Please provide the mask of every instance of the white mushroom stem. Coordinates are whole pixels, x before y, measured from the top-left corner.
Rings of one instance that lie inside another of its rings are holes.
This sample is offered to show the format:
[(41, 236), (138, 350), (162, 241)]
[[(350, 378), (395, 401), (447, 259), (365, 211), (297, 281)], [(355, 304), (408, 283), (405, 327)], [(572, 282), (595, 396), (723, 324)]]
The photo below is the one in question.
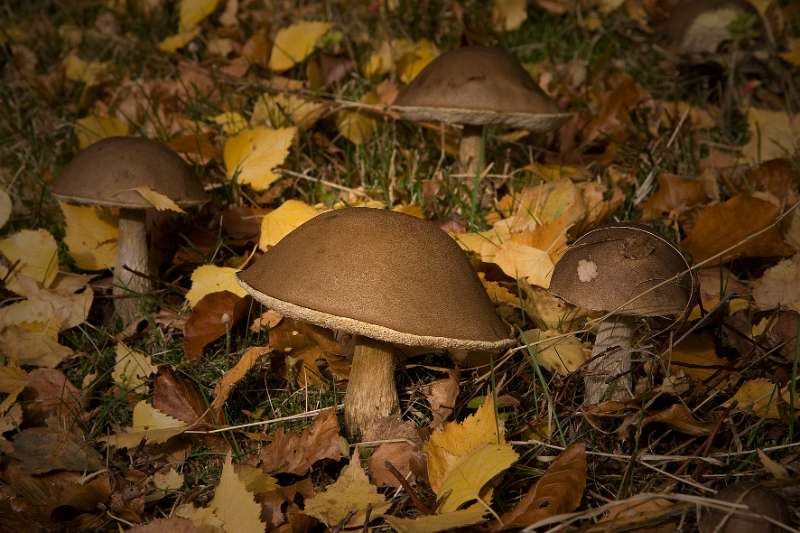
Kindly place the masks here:
[(348, 435), (353, 439), (361, 437), (377, 420), (399, 412), (399, 402), (395, 382), (396, 355), (390, 344), (365, 338), (359, 336), (355, 344), (344, 405), (345, 425)]
[(473, 186), (473, 179), (478, 171), (478, 167), (480, 155), (480, 149), (482, 138), (483, 126), (464, 125), (461, 140), (459, 147), (459, 159), (462, 173), (468, 175), (468, 184), (471, 189)]
[(140, 295), (149, 292), (152, 287), (150, 278), (145, 276), (150, 276), (148, 246), (144, 210), (123, 208), (120, 212), (118, 227), (118, 238), (116, 262), (114, 273), (113, 293), (115, 297), (115, 309), (125, 324), (130, 324), (141, 315), (140, 305)]
[[(630, 369), (631, 361), (633, 328), (629, 321), (620, 317), (612, 317), (602, 322), (599, 326), (591, 356), (591, 360), (587, 367), (584, 379), (585, 388), (584, 405), (594, 405), (603, 401), (614, 400), (624, 401), (632, 398)], [(610, 380), (613, 376), (619, 376), (615, 379)]]

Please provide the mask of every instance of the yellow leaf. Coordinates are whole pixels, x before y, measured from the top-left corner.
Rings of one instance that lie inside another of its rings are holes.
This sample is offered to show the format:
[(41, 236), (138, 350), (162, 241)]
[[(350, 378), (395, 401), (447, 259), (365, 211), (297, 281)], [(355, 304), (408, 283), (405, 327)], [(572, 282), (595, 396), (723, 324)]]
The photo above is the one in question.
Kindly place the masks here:
[(120, 433), (103, 437), (98, 440), (110, 446), (120, 448), (129, 448), (138, 446), (143, 439), (148, 443), (162, 443), (186, 430), (187, 424), (160, 411), (147, 402), (143, 400), (136, 404), (133, 411), (133, 419), (131, 427)]
[(534, 354), (537, 363), (552, 373), (557, 373), (563, 376), (568, 375), (578, 369), (588, 358), (588, 354), (580, 340), (572, 334), (563, 334), (554, 330), (546, 330), (534, 329), (523, 332), (523, 338), (527, 344), (532, 344), (530, 352)]
[(171, 199), (165, 195), (155, 191), (145, 186), (133, 188), (139, 194), (158, 211), (169, 210), (181, 213), (185, 213), (186, 212)]
[(387, 74), (393, 70), (397, 61), (406, 55), (414, 52), (415, 44), (409, 40), (405, 39), (395, 39), (390, 41), (383, 41), (376, 52), (374, 52), (367, 61), (364, 68), (364, 73), (365, 77), (377, 77)]
[(778, 385), (771, 382), (766, 378), (758, 378), (744, 382), (732, 397), (723, 404), (726, 408), (736, 403), (736, 409), (751, 411), (763, 419), (780, 419), (780, 414), (778, 407), (778, 399), (780, 396)]
[(465, 509), (442, 514), (429, 515), (414, 519), (400, 518), (389, 516), (384, 517), (391, 527), (399, 533), (434, 533), (469, 526), (484, 521), (483, 516), (489, 512), (480, 502)]
[(182, 32), (193, 28), (214, 12), (219, 3), (219, 0), (181, 0), (180, 4), (179, 25)]
[(495, 31), (501, 32), (504, 31), (512, 31), (518, 29), (527, 18), (526, 4), (526, 0), (494, 0), (492, 8), (492, 17)]
[(415, 44), (413, 51), (404, 55), (397, 64), (397, 73), (400, 80), (406, 84), (410, 83), (438, 54), (438, 50), (433, 43), (426, 39), (422, 39)]
[(371, 507), (370, 518), (378, 518), (391, 506), (370, 482), (360, 463), (359, 453), (357, 449), (352, 455), (349, 465), (343, 470), (338, 479), (324, 490), (306, 501), (303, 513), (317, 518), (329, 526), (334, 527), (348, 519), (344, 525), (346, 527), (362, 527), (366, 516), (367, 509)]
[(0, 228), (2, 228), (8, 221), (11, 215), (12, 209), (12, 202), (10, 197), (8, 193), (4, 189), (0, 189)]
[(7, 288), (15, 292), (19, 292), (18, 285), (13, 284), (18, 273), (27, 276), (46, 287), (50, 286), (55, 278), (59, 267), (56, 241), (50, 233), (43, 229), (36, 230), (23, 230), (0, 240), (0, 251), (5, 257), (9, 264), (13, 266), (13, 273), (7, 281)]
[[(340, 133), (354, 144), (359, 145), (368, 141), (373, 135), (377, 129), (378, 123), (376, 119), (370, 114), (364, 111), (347, 109), (339, 111), (336, 115), (336, 121), (337, 127)], [(375, 91), (370, 91), (363, 96), (360, 101), (367, 104), (376, 104), (380, 101)]]
[(518, 455), (509, 444), (490, 444), (479, 448), (452, 465), (443, 481), (441, 488), (437, 495), (446, 499), (439, 507), (438, 512), (443, 513), (455, 511), (465, 503), (480, 498), (482, 490), (487, 483), (496, 476), (510, 467), (517, 459)]
[(326, 109), (325, 105), (307, 100), (300, 96), (289, 94), (279, 93), (274, 95), (264, 94), (255, 103), (251, 117), (251, 126), (265, 125), (270, 127), (277, 128), (294, 125), (301, 129), (309, 129), (322, 115)]
[(779, 54), (781, 58), (795, 66), (800, 66), (800, 40), (791, 38), (788, 40), (788, 44), (789, 52), (784, 52)]
[(102, 116), (90, 115), (80, 119), (75, 122), (74, 130), (78, 140), (79, 147), (83, 149), (104, 138), (115, 136), (123, 136), (128, 135), (129, 131), (128, 125), (115, 117), (111, 116)]
[(187, 45), (199, 35), (201, 31), (201, 27), (196, 27), (167, 37), (160, 42), (158, 46), (159, 50), (166, 52), (175, 52)]
[(425, 217), (421, 207), (417, 205), (409, 204), (400, 204), (393, 207), (392, 211), (406, 214), (417, 218), (424, 219)]
[(86, 62), (81, 59), (73, 52), (64, 59), (65, 75), (70, 81), (83, 82), (88, 86), (92, 86), (104, 82), (110, 78), (109, 67), (110, 63), (106, 62)]
[(235, 275), (238, 269), (227, 267), (221, 267), (213, 265), (203, 265), (194, 270), (191, 277), (192, 281), (192, 285), (190, 289), (185, 295), (190, 307), (194, 307), (205, 295), (216, 292), (228, 291), (238, 296), (243, 297), (248, 293), (239, 285)]
[(794, 153), (798, 140), (798, 115), (791, 115), (782, 111), (775, 111), (753, 108), (749, 108), (747, 115), (748, 123), (750, 127), (750, 140), (742, 149), (744, 157), (747, 161), (752, 162), (766, 161), (772, 159), (790, 156)]
[(7, 327), (0, 332), (0, 352), (17, 364), (53, 368), (73, 353), (71, 349), (58, 343), (57, 337), (48, 332), (48, 324), (34, 323), (26, 323), (26, 327), (16, 326)]
[(108, 215), (107, 211), (97, 207), (72, 205), (64, 202), (58, 202), (65, 216), (66, 228), (66, 234), (64, 241), (68, 248), (70, 254), (78, 268), (86, 270), (100, 270), (114, 267), (116, 258), (118, 233), (116, 221)]
[[(7, 395), (0, 404), (0, 415), (4, 415), (9, 408), (15, 403), (19, 394), (24, 390), (27, 385), (29, 380), (27, 372), (18, 366), (14, 365), (0, 366), (0, 392)], [(0, 434), (4, 431), (0, 429)], [(0, 422), (1, 427), (3, 422)]]
[(242, 130), (236, 135), (227, 139), (224, 148), (224, 159), (228, 177), (233, 179), (235, 175), (238, 182), (249, 185), (256, 191), (266, 190), (280, 176), (272, 170), (283, 162), (287, 156), (290, 147), (297, 132), (295, 127), (276, 129), (261, 127)]
[(112, 377), (116, 384), (127, 387), (129, 390), (139, 392), (146, 392), (146, 379), (157, 372), (157, 367), (152, 364), (150, 357), (137, 351), (132, 350), (122, 342), (118, 342), (115, 349), (115, 364)]
[(484, 261), (497, 264), (506, 274), (513, 278), (524, 279), (531, 284), (548, 289), (554, 266), (552, 259), (546, 251), (511, 240), (507, 240), (498, 247), (491, 243), (484, 243), (481, 249), (481, 256)]
[(288, 200), (279, 207), (262, 218), (259, 246), (260, 250), (266, 250), (268, 247), (276, 244), (289, 233), (304, 223), (318, 215), (320, 213), (315, 208), (301, 201), (295, 200)]
[(210, 118), (212, 121), (223, 127), (223, 132), (227, 135), (234, 135), (247, 127), (247, 121), (239, 112), (226, 112)]
[(290, 69), (296, 64), (305, 60), (312, 52), (317, 42), (330, 28), (332, 24), (325, 22), (301, 22), (280, 30), (274, 41), (268, 67), (275, 71), (284, 71)]
[(22, 278), (21, 282), (25, 289), (26, 299), (0, 308), (0, 329), (13, 325), (21, 326), (31, 330), (42, 331), (56, 338), (60, 332), (83, 323), (87, 318), (93, 299), (93, 290), (85, 289), (81, 292), (75, 293), (68, 291), (64, 293), (39, 288), (37, 284), (29, 278)]

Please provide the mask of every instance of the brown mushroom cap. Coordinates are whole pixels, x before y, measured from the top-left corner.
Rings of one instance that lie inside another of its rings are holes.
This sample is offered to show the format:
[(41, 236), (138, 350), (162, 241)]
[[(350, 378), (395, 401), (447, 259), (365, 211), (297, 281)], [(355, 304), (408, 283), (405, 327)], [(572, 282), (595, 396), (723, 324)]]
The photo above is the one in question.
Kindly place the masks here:
[[(620, 223), (602, 226), (589, 231), (575, 241), (555, 266), (549, 291), (568, 302), (585, 309), (604, 312), (614, 311), (618, 315), (646, 316), (669, 315), (684, 312), (690, 302), (694, 289), (694, 280), (685, 257), (673, 244), (645, 225)], [(686, 274), (655, 289), (649, 289), (682, 272)], [(637, 296), (631, 303), (624, 304)]]
[(257, 300), (285, 315), (322, 326), (397, 344), (438, 348), (499, 349), (513, 342), (466, 257), (455, 241), (433, 224), (404, 214), (368, 208), (346, 208), (321, 214), (297, 228), (272, 247), (248, 269), (238, 274), (240, 284)]
[(182, 207), (201, 205), (207, 201), (207, 196), (189, 165), (167, 146), (149, 139), (132, 137), (111, 137), (99, 141), (78, 153), (63, 170), (52, 186), (53, 194), (60, 200), (74, 203), (137, 209), (147, 209), (153, 207), (134, 188), (147, 187), (170, 198)]
[[(740, 482), (727, 487), (718, 492), (715, 499), (749, 506), (747, 512), (763, 515), (786, 524), (790, 519), (790, 514), (785, 501), (773, 491), (754, 482)], [(730, 513), (721, 509), (704, 508), (701, 515), (700, 528), (701, 533), (709, 533), (717, 531), (721, 533), (768, 533), (784, 531), (784, 529), (765, 520), (740, 514)], [(729, 513), (730, 515), (722, 528), (717, 528)]]
[(569, 114), (561, 113), (555, 104), (508, 51), (499, 47), (486, 47), (475, 46), (454, 49), (439, 56), (423, 69), (399, 95), (395, 102), (395, 109), (404, 117), (413, 120), (427, 120), (466, 125), (494, 125), (522, 128), (537, 132), (545, 132), (556, 128), (568, 118)]

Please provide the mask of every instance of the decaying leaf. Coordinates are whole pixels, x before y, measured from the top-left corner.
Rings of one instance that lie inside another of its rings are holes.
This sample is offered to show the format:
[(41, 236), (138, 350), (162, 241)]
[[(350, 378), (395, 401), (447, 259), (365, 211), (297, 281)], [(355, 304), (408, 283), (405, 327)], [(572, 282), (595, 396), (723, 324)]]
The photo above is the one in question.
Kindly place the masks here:
[(642, 206), (642, 220), (654, 220), (666, 214), (671, 216), (705, 201), (706, 195), (703, 184), (700, 180), (686, 178), (672, 174), (661, 173), (658, 179), (658, 189)]
[(433, 418), (431, 425), (434, 428), (442, 428), (444, 423), (451, 417), (454, 411), (460, 388), (459, 385), (459, 375), (457, 371), (450, 370), (447, 378), (437, 380), (425, 386), (423, 392), (430, 405)]
[(153, 406), (160, 411), (172, 417), (191, 425), (196, 423), (206, 410), (205, 401), (192, 381), (178, 376), (166, 366), (161, 367), (155, 381), (153, 393)]
[(269, 473), (286, 473), (298, 475), (305, 475), (316, 462), (324, 459), (337, 460), (347, 456), (348, 446), (342, 442), (339, 426), (334, 409), (328, 409), (317, 415), (312, 424), (301, 433), (287, 433), (279, 429), (274, 436), (270, 445), (261, 450), (260, 456), (262, 469)]
[(25, 418), (28, 423), (35, 425), (44, 425), (46, 420), (51, 417), (61, 421), (65, 427), (70, 427), (82, 415), (84, 399), (81, 393), (67, 378), (60, 370), (47, 368), (38, 368), (31, 371), (27, 377), (28, 382), (22, 394), (22, 398), (24, 402)]

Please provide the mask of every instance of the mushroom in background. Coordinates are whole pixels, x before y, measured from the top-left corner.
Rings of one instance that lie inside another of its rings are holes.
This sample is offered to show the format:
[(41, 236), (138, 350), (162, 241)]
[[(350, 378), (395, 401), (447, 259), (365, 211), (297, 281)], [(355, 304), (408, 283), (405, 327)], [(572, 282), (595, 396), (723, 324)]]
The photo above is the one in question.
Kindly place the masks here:
[(118, 241), (114, 280), (115, 309), (125, 324), (131, 323), (140, 313), (138, 300), (132, 296), (148, 292), (151, 288), (148, 239), (145, 219), (146, 211), (153, 208), (135, 188), (146, 187), (169, 198), (182, 207), (200, 206), (207, 201), (207, 196), (191, 168), (174, 151), (158, 142), (143, 138), (127, 137), (111, 137), (102, 140), (79, 152), (63, 170), (52, 186), (53, 195), (61, 201), (78, 204), (119, 208)]
[(748, 511), (738, 512), (734, 510), (727, 511), (717, 508), (703, 507), (699, 527), (701, 533), (777, 533), (785, 529), (765, 519), (747, 515), (754, 514), (764, 516), (783, 524), (788, 524), (790, 520), (790, 512), (784, 499), (771, 490), (755, 482), (739, 482), (720, 490), (714, 498), (718, 500), (748, 506)]
[(680, 0), (669, 10), (668, 18), (657, 27), (657, 31), (665, 45), (680, 54), (687, 56), (715, 53), (723, 42), (730, 41), (733, 37), (730, 27), (739, 18), (751, 13), (757, 17), (757, 13), (746, 0)]
[(297, 228), (272, 247), (249, 268), (238, 274), (241, 286), (264, 305), (287, 316), (354, 335), (354, 352), (345, 401), (345, 425), (350, 436), (357, 438), (380, 419), (398, 414), (399, 404), (395, 383), (395, 345), (426, 347), (433, 349), (464, 349), (497, 350), (513, 343), (467, 258), (455, 241), (433, 224), (404, 214), (368, 208), (346, 208), (321, 214)]
[(630, 374), (633, 329), (632, 317), (649, 317), (681, 314), (688, 310), (695, 288), (694, 278), (687, 260), (676, 246), (647, 226), (627, 223), (603, 225), (586, 233), (573, 243), (555, 266), (550, 287), (552, 293), (572, 304), (588, 310), (612, 314), (599, 325), (589, 365), (586, 371), (584, 405), (593, 405), (606, 400), (622, 400), (631, 399)]
[(393, 108), (405, 118), (416, 121), (435, 121), (464, 126), (460, 148), (460, 162), (463, 171), (471, 176), (476, 175), (483, 127), (489, 125), (510, 128), (520, 128), (536, 133), (542, 133), (557, 129), (570, 115), (559, 111), (557, 105), (549, 98), (513, 56), (505, 48), (474, 46), (454, 49), (439, 56), (426, 66), (398, 96)]

